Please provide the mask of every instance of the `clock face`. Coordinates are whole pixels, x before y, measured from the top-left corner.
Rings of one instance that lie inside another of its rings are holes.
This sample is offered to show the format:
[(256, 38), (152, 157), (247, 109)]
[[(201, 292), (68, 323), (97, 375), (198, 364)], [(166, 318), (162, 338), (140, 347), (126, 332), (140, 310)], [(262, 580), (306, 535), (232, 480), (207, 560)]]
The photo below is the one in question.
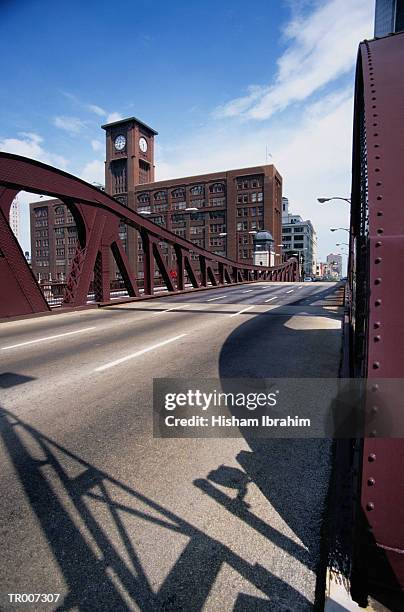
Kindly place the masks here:
[(139, 147), (142, 152), (146, 153), (148, 146), (146, 139), (143, 137), (142, 136), (139, 140)]
[(117, 151), (121, 151), (125, 148), (126, 144), (126, 140), (125, 136), (122, 135), (118, 135), (115, 139), (114, 144), (115, 148)]

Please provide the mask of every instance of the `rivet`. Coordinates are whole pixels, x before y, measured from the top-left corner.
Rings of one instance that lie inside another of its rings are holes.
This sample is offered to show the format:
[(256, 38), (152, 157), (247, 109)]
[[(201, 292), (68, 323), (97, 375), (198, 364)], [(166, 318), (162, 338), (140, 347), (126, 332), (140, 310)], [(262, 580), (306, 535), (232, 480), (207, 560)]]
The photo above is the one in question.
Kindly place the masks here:
[(373, 369), (379, 369), (380, 367), (380, 362), (376, 361), (374, 362), (373, 363)]
[(367, 482), (368, 486), (374, 486), (375, 484), (375, 479), (373, 477), (369, 477)]
[(375, 279), (374, 284), (377, 285), (381, 284), (382, 279), (379, 277)]
[(377, 113), (373, 113), (373, 117), (378, 117), (378, 114)]
[(375, 158), (377, 160), (381, 159), (380, 158), (380, 155), (376, 155)]
[(374, 504), (372, 502), (368, 502), (370, 503), (367, 503), (366, 508), (368, 511), (372, 511), (374, 508)]
[[(381, 217), (382, 215), (383, 217), (383, 211), (378, 211), (377, 214), (377, 216)], [(382, 199), (382, 196), (378, 196), (377, 199), (380, 200)]]
[[(375, 109), (376, 109), (376, 105), (372, 105), (372, 108)], [(373, 97), (372, 99), (374, 99)]]
[(374, 148), (378, 148), (379, 146), (379, 144), (374, 144)]
[(371, 430), (373, 431), (369, 432), (369, 437), (373, 438), (376, 437), (377, 432), (375, 431), (377, 430)]
[(379, 387), (379, 385), (378, 384), (374, 384), (371, 389), (374, 392), (378, 391)]
[(380, 342), (381, 338), (381, 337), (380, 335), (376, 335), (374, 338), (375, 343), (376, 342)]
[(383, 229), (382, 228), (378, 228), (377, 231), (378, 234), (382, 234), (383, 233)]
[(381, 323), (378, 321), (377, 320), (374, 324), (374, 329), (379, 329), (381, 327)]
[(382, 246), (382, 242), (381, 241), (377, 241), (375, 244), (376, 247), (378, 247)]
[(375, 172), (380, 172), (380, 168), (375, 168)]
[(375, 264), (378, 264), (382, 262), (382, 258), (381, 257), (377, 257), (375, 260)]
[(377, 181), (376, 184), (376, 186), (381, 186), (382, 184), (382, 182), (381, 181)]
[(373, 127), (377, 127), (378, 125), (378, 123), (373, 123)]
[(374, 414), (376, 414), (378, 411), (379, 410), (378, 406), (372, 406), (371, 412)]
[(369, 453), (368, 460), (370, 462), (374, 462), (376, 459), (376, 455), (375, 453), (371, 453), (370, 455)]

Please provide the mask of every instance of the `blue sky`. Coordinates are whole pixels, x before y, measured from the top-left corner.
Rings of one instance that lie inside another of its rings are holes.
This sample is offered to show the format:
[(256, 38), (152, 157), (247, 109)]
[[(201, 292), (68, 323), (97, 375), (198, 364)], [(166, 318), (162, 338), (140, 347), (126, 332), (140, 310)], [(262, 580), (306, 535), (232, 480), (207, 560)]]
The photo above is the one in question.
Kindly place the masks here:
[[(90, 0), (82, 1), (6, 0), (0, 4), (0, 31), (2, 87), (0, 93), (0, 149), (43, 160), (91, 181), (103, 181), (104, 148), (102, 123), (134, 114), (157, 130), (156, 173), (159, 179), (264, 163), (266, 147), (284, 179), (284, 194), (290, 197), (292, 211), (312, 220), (317, 231), (319, 257), (336, 250), (335, 242), (344, 238), (330, 233), (329, 226), (347, 226), (347, 208), (340, 202), (321, 209), (315, 201), (317, 195), (349, 195), (353, 78), (358, 41), (372, 36), (374, 5), (367, 0), (221, 0), (165, 1), (123, 0), (119, 3)], [(23, 247), (29, 249), (27, 206), (23, 206)], [(22, 204), (31, 200), (26, 194), (20, 197)]]

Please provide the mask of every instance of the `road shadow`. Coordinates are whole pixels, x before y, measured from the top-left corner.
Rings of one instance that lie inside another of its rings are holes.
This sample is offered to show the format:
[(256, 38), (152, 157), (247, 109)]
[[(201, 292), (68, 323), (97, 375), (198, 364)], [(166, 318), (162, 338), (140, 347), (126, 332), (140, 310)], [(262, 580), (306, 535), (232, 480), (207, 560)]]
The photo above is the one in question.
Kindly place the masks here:
[[(236, 498), (226, 494), (215, 485), (219, 481), (210, 474), (204, 479), (198, 479), (194, 484), (228, 510), (243, 520), (252, 523), (256, 529), (262, 528), (249, 518), (249, 509), (244, 500), (248, 483), (254, 483), (260, 490), (307, 551), (304, 563), (318, 575), (315, 607), (321, 609), (324, 602), (324, 585), (325, 553), (321, 536), (331, 474), (332, 443), (330, 439), (266, 439), (252, 437), (251, 430), (242, 432), (251, 450), (240, 452), (236, 458), (240, 466), (238, 480), (241, 484)], [(282, 307), (271, 311), (271, 317), (252, 317), (232, 331), (222, 348), (219, 360), (219, 369), (222, 391), (227, 392), (226, 379), (242, 378), (257, 379), (290, 378), (338, 378), (341, 337), (341, 330), (335, 324), (315, 326), (301, 329), (290, 324), (292, 314), (282, 314)], [(339, 287), (332, 286), (310, 298), (315, 302), (323, 302), (316, 313), (309, 316), (323, 317), (331, 321), (341, 321), (341, 313), (326, 309), (330, 304), (340, 306), (342, 299), (335, 297)], [(224, 469), (219, 465), (222, 478), (219, 484), (233, 489), (235, 474), (226, 482)], [(299, 306), (293, 316), (305, 315), (306, 300), (300, 300), (290, 305)], [(296, 543), (289, 539), (281, 544), (292, 555), (296, 557)]]
[[(220, 570), (226, 564), (262, 592), (262, 597), (239, 593), (234, 610), (285, 610), (285, 602), (293, 602), (293, 610), (310, 610), (312, 604), (299, 592), (258, 563), (251, 563), (220, 542), (152, 499), (89, 463), (45, 435), (7, 410), (0, 408), (0, 436), (27, 499), (60, 571), (67, 589), (65, 596), (53, 609), (59, 611), (76, 610), (88, 612), (116, 612), (137, 609), (148, 611), (199, 611), (203, 609)], [(140, 534), (128, 530), (127, 521), (131, 516), (159, 528), (156, 532), (164, 535), (164, 530), (186, 537), (185, 547), (157, 590), (153, 589), (136, 548), (135, 542)], [(236, 487), (242, 490), (249, 483), (246, 477), (242, 482), (234, 470), (218, 469), (210, 476), (218, 482), (237, 481)], [(262, 523), (259, 527), (269, 539), (275, 537), (275, 530)], [(29, 448), (28, 440), (41, 450), (42, 459), (38, 460)], [(292, 549), (304, 561), (305, 550), (292, 541)], [(96, 502), (102, 511), (95, 514), (91, 502)], [(247, 513), (243, 518), (252, 524), (253, 520)], [(75, 465), (74, 474), (69, 474), (71, 464)], [(282, 546), (287, 546), (287, 538), (283, 535)], [(9, 592), (9, 585), (3, 585), (3, 592)], [(242, 507), (243, 501), (242, 497), (235, 501)], [(40, 588), (30, 581), (31, 588)]]

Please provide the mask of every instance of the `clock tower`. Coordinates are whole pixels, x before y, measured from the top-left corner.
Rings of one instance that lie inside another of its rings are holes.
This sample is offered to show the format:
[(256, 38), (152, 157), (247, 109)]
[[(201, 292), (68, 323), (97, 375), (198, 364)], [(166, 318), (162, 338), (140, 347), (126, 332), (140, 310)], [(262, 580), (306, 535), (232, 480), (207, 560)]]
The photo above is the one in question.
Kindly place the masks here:
[(154, 137), (157, 132), (135, 117), (132, 117), (101, 126), (106, 132), (106, 155), (105, 178), (105, 191), (130, 208), (135, 210), (134, 193), (135, 185), (154, 182)]

